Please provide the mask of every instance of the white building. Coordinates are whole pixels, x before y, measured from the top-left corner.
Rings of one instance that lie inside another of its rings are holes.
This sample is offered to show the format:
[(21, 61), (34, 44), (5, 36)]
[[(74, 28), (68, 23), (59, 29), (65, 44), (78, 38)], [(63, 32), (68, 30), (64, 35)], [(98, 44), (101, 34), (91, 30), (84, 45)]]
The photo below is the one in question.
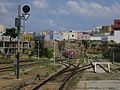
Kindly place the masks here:
[(116, 43), (120, 43), (120, 30), (115, 30), (114, 33), (114, 40)]
[(10, 41), (10, 37), (8, 36), (0, 36), (0, 41)]
[(75, 40), (77, 39), (77, 32), (69, 32), (69, 33), (68, 37), (69, 35), (68, 39)]
[(69, 36), (68, 32), (62, 32), (63, 40), (68, 40), (68, 36), (69, 38), (68, 34)]
[(92, 33), (94, 36), (97, 35), (99, 35), (102, 28), (102, 26), (98, 26), (100, 27), (93, 28)]
[(77, 32), (73, 31), (75, 32), (71, 31), (69, 32), (62, 32), (63, 40), (69, 40), (67, 39), (72, 40), (77, 40)]
[(90, 34), (89, 34), (86, 32), (87, 33), (79, 32), (77, 34), (77, 39), (80, 40), (90, 40)]
[(90, 40), (94, 41), (95, 39), (95, 41), (99, 40), (99, 41), (103, 39), (99, 36), (92, 36), (91, 35)]
[(114, 36), (113, 35), (109, 35), (108, 37), (107, 35), (107, 41), (114, 41)]

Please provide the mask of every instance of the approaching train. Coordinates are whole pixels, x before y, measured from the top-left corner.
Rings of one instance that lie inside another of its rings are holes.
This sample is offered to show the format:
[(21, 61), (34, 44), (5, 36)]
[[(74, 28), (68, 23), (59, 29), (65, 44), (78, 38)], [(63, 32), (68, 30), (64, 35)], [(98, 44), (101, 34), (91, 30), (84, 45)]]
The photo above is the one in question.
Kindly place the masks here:
[(68, 50), (70, 49), (63, 51), (62, 57), (63, 55), (65, 58), (74, 59), (75, 57), (75, 50)]

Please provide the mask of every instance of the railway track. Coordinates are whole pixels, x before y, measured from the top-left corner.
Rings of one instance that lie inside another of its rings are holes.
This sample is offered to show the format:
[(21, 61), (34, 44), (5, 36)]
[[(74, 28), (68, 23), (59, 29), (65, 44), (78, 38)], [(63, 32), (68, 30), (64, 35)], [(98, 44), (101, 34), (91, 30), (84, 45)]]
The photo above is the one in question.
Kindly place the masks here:
[[(34, 65), (42, 63), (49, 63), (53, 61), (44, 61), (46, 62), (41, 61), (39, 62), (35, 62), (27, 64), (21, 64), (20, 67), (25, 67)], [(6, 67), (0, 68), (0, 72), (11, 71), (11, 69), (16, 68), (13, 66), (8, 66), (10, 67)], [(70, 64), (65, 63), (67, 64), (61, 63), (67, 66)], [(23, 62), (25, 61), (20, 61)], [(12, 64), (14, 63), (9, 63)], [(58, 59), (58, 61), (59, 61), (59, 60)], [(60, 59), (60, 61), (61, 61), (61, 60)]]
[[(39, 64), (42, 63), (51, 63), (49, 62), (34, 62), (36, 63), (24, 64), (20, 65), (20, 67), (26, 67)], [(0, 68), (0, 72), (11, 71), (11, 69), (14, 69), (16, 67), (12, 66), (8, 66), (10, 67), (6, 67)]]
[(53, 83), (54, 85), (54, 82), (57, 82), (58, 84), (57, 88), (56, 86), (55, 89), (51, 88), (54, 90), (63, 90), (63, 89), (68, 81), (70, 80), (72, 76), (73, 76), (77, 73), (81, 71), (83, 71), (90, 68), (94, 68), (93, 67), (92, 63), (82, 66), (81, 67), (79, 63), (77, 64), (71, 64), (68, 66), (67, 64), (66, 67), (61, 70), (57, 72), (53, 75), (52, 75), (45, 80), (41, 83), (40, 83), (31, 90), (45, 90), (42, 88), (46, 87), (44, 86), (49, 84), (47, 83)]

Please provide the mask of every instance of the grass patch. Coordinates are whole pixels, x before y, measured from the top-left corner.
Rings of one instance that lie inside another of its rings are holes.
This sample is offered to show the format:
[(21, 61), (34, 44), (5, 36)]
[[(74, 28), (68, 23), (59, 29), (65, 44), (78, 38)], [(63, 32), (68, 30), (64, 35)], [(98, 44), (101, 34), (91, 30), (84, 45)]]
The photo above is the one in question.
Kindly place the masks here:
[(28, 72), (24, 72), (24, 75), (29, 75), (29, 73)]
[(47, 67), (50, 66), (46, 63), (45, 63), (41, 65), (43, 65), (43, 67)]

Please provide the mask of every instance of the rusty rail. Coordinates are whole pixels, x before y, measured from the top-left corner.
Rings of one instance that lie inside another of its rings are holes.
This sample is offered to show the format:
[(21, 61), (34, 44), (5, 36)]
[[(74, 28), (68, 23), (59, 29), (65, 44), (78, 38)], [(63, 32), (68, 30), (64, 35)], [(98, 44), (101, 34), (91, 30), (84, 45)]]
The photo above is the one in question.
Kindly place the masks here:
[[(4, 67), (3, 68), (0, 68), (0, 72), (11, 71), (11, 69), (16, 68), (14, 66)], [(35, 63), (30, 63), (30, 64), (22, 64), (22, 65), (20, 65), (20, 67), (26, 67), (26, 66), (36, 65), (36, 64), (40, 64), (40, 63), (47, 63), (47, 62), (35, 62)], [(49, 62), (48, 62), (49, 63)]]
[[(38, 90), (39, 89), (48, 82), (52, 80), (54, 78), (61, 75), (62, 74), (67, 73), (65, 72), (70, 72), (70, 71), (72, 72), (67, 74), (69, 75), (66, 76), (58, 89), (58, 90), (62, 90), (64, 87), (67, 81), (74, 75), (80, 71), (84, 71), (84, 70), (94, 67), (90, 64), (79, 67), (79, 63), (77, 66), (75, 65), (74, 64), (74, 68), (70, 69), (70, 66), (73, 66), (73, 64), (72, 64), (68, 66), (58, 72), (51, 76), (47, 79), (41, 83), (37, 86), (32, 89), (33, 90)], [(68, 69), (69, 69), (69, 70), (68, 71)]]

